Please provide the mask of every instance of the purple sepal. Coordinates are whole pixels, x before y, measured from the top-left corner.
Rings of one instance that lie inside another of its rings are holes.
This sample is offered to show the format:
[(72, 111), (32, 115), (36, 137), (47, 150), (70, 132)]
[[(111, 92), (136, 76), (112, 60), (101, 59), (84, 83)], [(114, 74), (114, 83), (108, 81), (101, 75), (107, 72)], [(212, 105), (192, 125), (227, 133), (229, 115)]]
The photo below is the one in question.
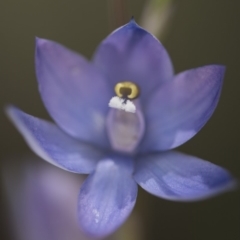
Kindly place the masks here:
[(36, 54), (35, 58), (36, 64), (36, 72), (39, 86), (39, 90), (44, 103), (48, 111), (52, 117), (61, 128), (70, 135), (83, 141), (107, 148), (109, 144), (105, 129), (105, 119), (109, 108), (108, 103), (112, 96), (111, 89), (100, 71), (83, 57), (76, 53), (52, 41), (37, 38), (36, 43)]
[(20, 132), (32, 150), (38, 155), (50, 163), (68, 171), (85, 174), (89, 173), (93, 171), (97, 163), (103, 156), (103, 152), (92, 146), (75, 139), (63, 132), (59, 127), (54, 124), (44, 120), (34, 117), (23, 112), (15, 107), (11, 106), (6, 110), (9, 117), (16, 127)]
[(137, 161), (134, 177), (138, 184), (149, 193), (165, 199), (179, 201), (194, 201), (204, 199), (226, 191), (233, 190), (236, 186), (236, 182), (230, 174), (230, 173), (222, 168), (202, 159), (174, 151), (168, 151), (170, 152), (151, 154), (140, 157)]
[(89, 175), (89, 176), (82, 185), (79, 197), (79, 220), (81, 229), (92, 236), (101, 238), (110, 234), (116, 230), (126, 219), (134, 207), (137, 195), (137, 183), (132, 179), (133, 163), (131, 158), (114, 155), (112, 156), (106, 157), (98, 163), (95, 172)]
[(146, 119), (146, 134), (142, 146), (139, 147), (140, 151), (148, 152), (150, 150), (156, 150), (161, 151), (175, 148), (184, 143), (195, 135), (204, 125), (209, 119), (216, 108), (220, 95), (225, 71), (225, 67), (218, 65), (210, 65), (186, 71), (179, 74), (174, 78), (174, 80), (166, 84), (150, 97), (147, 105), (145, 109)]

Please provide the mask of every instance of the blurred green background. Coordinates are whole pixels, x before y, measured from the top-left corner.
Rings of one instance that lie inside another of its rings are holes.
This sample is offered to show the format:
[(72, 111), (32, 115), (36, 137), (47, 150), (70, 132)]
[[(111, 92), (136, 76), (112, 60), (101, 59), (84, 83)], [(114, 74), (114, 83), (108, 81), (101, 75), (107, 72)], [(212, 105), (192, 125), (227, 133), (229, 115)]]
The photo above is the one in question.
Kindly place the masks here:
[[(236, 177), (240, 178), (240, 81), (240, 0), (176, 0), (177, 4), (170, 29), (163, 43), (167, 49), (173, 61), (176, 72), (199, 66), (214, 63), (219, 63), (227, 66), (227, 71), (220, 102), (213, 116), (203, 129), (195, 137), (179, 149), (185, 152), (203, 158), (229, 169)], [(34, 70), (34, 37), (37, 36), (57, 41), (76, 51), (90, 58), (100, 41), (112, 30), (113, 24), (109, 24), (108, 0), (60, 0), (56, 1), (46, 0), (2, 0), (0, 4), (0, 97), (1, 107), (9, 103), (13, 103), (28, 113), (43, 118), (49, 118), (38, 93)], [(156, 198), (140, 190), (139, 196), (135, 210), (141, 218), (143, 230), (144, 239), (181, 240), (214, 240), (240, 240), (240, 195), (239, 191), (228, 193), (203, 202), (191, 203), (175, 203)], [(4, 115), (3, 110), (0, 116), (1, 149), (0, 147), (1, 167), (4, 160), (9, 156), (30, 152), (20, 135)], [(6, 201), (3, 190), (1, 190), (1, 200), (0, 239), (10, 239), (10, 231), (15, 231), (9, 227), (9, 216), (6, 210)], [(129, 18), (134, 14), (136, 21), (139, 20), (145, 1), (141, 0), (127, 0)]]

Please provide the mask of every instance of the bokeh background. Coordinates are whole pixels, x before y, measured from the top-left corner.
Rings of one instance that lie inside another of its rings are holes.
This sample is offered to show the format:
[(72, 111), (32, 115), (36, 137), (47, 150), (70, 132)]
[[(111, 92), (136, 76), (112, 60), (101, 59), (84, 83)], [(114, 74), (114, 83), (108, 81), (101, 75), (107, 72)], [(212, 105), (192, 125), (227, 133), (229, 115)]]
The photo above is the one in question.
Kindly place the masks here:
[[(30, 152), (20, 135), (4, 115), (3, 109), (6, 104), (13, 103), (25, 111), (39, 117), (49, 119), (47, 112), (44, 108), (38, 93), (34, 69), (34, 38), (37, 36), (57, 41), (77, 51), (90, 58), (99, 43), (112, 29), (117, 24), (109, 21), (108, 0), (102, 0), (40, 0), (2, 0), (0, 5), (0, 105), (2, 110), (0, 114), (0, 166), (4, 172), (5, 161), (13, 156), (23, 155)], [(176, 7), (168, 33), (165, 37), (163, 43), (169, 52), (174, 64), (176, 72), (212, 63), (219, 63), (227, 66), (227, 71), (220, 102), (213, 116), (203, 129), (195, 137), (179, 149), (185, 152), (203, 158), (229, 169), (239, 180), (240, 176), (240, 44), (240, 0), (176, 0)], [(142, 220), (141, 228), (143, 239), (182, 240), (227, 240), (240, 240), (240, 191), (228, 193), (202, 202), (192, 203), (175, 203), (156, 198), (140, 190), (137, 204), (134, 210)], [(11, 239), (11, 234), (14, 230), (10, 225), (10, 215), (6, 208), (8, 204), (2, 184), (0, 196), (0, 239)], [(129, 11), (125, 14), (130, 18), (133, 14), (137, 22), (140, 18), (146, 0), (128, 0), (127, 5)], [(13, 168), (18, 168), (21, 164), (21, 158), (14, 158), (10, 165)]]

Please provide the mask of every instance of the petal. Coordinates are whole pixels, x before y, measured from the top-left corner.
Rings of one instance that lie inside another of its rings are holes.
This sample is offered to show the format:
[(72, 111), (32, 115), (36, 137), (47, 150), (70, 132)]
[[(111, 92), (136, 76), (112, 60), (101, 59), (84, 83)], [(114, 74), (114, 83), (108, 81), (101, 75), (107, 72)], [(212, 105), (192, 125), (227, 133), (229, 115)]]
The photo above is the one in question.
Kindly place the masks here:
[(217, 105), (221, 90), (225, 69), (225, 67), (217, 65), (211, 65), (194, 69), (183, 72), (177, 75), (174, 80), (165, 85), (157, 92), (152, 97), (145, 108), (146, 118), (146, 133), (142, 147), (143, 151), (154, 150), (166, 150), (174, 148), (184, 143), (191, 138), (201, 129), (211, 116)]
[(133, 164), (132, 160), (126, 157), (110, 156), (100, 161), (94, 173), (89, 176), (83, 184), (79, 196), (79, 215), (80, 227), (89, 234), (95, 237), (103, 237), (110, 234), (120, 226), (126, 219), (134, 207), (137, 195), (137, 183), (132, 179)]
[(173, 69), (171, 61), (165, 49), (159, 41), (152, 35), (145, 30), (138, 26), (134, 20), (131, 20), (128, 24), (116, 30), (101, 43), (95, 54), (93, 61), (97, 67), (103, 71), (108, 77), (110, 84), (111, 82), (112, 89), (114, 89), (115, 84), (123, 80), (132, 81), (138, 84), (141, 90), (141, 99), (146, 100), (151, 92), (156, 89), (157, 86), (173, 77)]
[(61, 168), (72, 172), (81, 173), (89, 173), (93, 171), (99, 159), (102, 157), (103, 153), (90, 145), (79, 141), (69, 136), (65, 133), (56, 125), (44, 120), (42, 120), (27, 114), (18, 109), (14, 107), (7, 107), (7, 113), (10, 119), (23, 136), (29, 146), (34, 152), (45, 160), (52, 164)]
[(162, 153), (143, 156), (138, 160), (134, 177), (138, 184), (144, 189), (150, 193), (159, 197), (171, 200), (182, 201), (193, 201), (203, 199), (234, 188), (236, 184), (229, 172), (220, 167), (199, 158), (173, 151)]
[(85, 141), (106, 147), (108, 144), (105, 128), (105, 117), (108, 110), (108, 104), (109, 100), (112, 96), (107, 83), (96, 68), (79, 55), (54, 42), (37, 38), (36, 45), (36, 72), (38, 80), (40, 93), (44, 103), (51, 116), (62, 129), (72, 136)]

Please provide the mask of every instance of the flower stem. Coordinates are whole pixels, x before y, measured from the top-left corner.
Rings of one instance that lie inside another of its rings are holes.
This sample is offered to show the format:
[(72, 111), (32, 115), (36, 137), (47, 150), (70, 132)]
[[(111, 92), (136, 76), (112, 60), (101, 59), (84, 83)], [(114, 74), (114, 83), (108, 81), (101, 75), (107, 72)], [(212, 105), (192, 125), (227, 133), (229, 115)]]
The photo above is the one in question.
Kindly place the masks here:
[(112, 30), (122, 25), (126, 24), (127, 20), (128, 13), (127, 8), (126, 0), (108, 0), (109, 24), (110, 30)]

